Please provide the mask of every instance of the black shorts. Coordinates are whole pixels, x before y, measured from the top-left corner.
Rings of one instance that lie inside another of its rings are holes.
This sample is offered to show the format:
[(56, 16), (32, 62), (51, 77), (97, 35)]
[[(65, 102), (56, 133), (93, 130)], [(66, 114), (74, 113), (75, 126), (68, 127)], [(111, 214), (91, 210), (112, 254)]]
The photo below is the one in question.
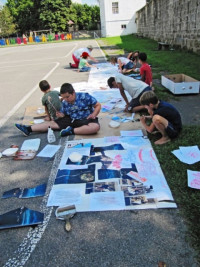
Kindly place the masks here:
[(77, 120), (73, 120), (68, 116), (64, 116), (66, 117), (56, 119), (55, 121), (58, 126), (59, 126), (60, 130), (64, 129), (69, 126), (74, 127), (72, 128), (77, 128), (82, 126), (84, 125), (88, 125), (90, 123), (95, 123), (99, 124), (98, 119), (99, 118), (91, 119), (85, 119)]
[(139, 96), (135, 98), (130, 101), (129, 108), (130, 106), (132, 110), (134, 107), (141, 106), (140, 102), (140, 98), (144, 92), (149, 91), (150, 91), (153, 89), (149, 86), (148, 86), (138, 95)]
[(169, 122), (168, 121), (168, 125), (166, 129), (165, 130), (167, 134), (169, 137), (170, 138), (172, 139), (177, 137), (179, 135), (180, 131), (180, 130), (175, 129), (173, 125)]

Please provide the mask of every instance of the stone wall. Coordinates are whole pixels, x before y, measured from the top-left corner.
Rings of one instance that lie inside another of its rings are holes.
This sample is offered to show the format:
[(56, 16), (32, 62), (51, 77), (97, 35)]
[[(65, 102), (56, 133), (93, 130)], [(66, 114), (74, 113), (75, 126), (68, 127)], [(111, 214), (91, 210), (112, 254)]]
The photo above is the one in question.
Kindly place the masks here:
[(148, 4), (137, 12), (137, 16), (138, 34), (159, 41), (168, 43), (174, 46), (180, 46), (181, 48), (190, 50), (195, 52), (200, 53), (200, 0), (152, 0), (147, 3)]

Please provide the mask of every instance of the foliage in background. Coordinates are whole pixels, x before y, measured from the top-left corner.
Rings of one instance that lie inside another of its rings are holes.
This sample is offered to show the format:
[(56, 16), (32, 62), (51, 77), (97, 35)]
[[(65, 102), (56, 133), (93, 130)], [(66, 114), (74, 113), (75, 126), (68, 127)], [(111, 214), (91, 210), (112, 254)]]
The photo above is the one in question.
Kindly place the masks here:
[(29, 30), (34, 29), (38, 29), (39, 20), (40, 0), (7, 0), (7, 4), (6, 4), (10, 11), (12, 15), (17, 26), (17, 30), (22, 33), (24, 33)]
[(92, 6), (77, 4), (72, 4), (72, 0), (7, 0), (7, 7), (9, 8), (10, 12), (14, 19), (14, 21), (17, 25), (17, 30), (21, 33), (25, 33), (30, 31), (50, 29), (54, 32), (68, 31), (68, 24), (69, 20), (74, 21), (76, 28), (89, 30), (93, 29), (97, 29), (97, 24), (100, 20), (100, 10), (98, 6)]
[(4, 6), (0, 11), (0, 30), (1, 28), (0, 36), (8, 36), (14, 33), (15, 33), (15, 24), (13, 22), (13, 17), (11, 15), (9, 10), (7, 6)]
[(74, 10), (75, 15), (76, 13), (76, 20), (78, 27), (79, 25), (79, 30), (85, 30), (83, 29), (89, 30), (93, 30), (97, 29), (97, 24), (100, 20), (100, 8), (97, 6), (89, 6), (86, 4), (83, 5), (75, 3), (71, 5)]
[(39, 17), (41, 21), (42, 25), (42, 29), (52, 29), (53, 32), (65, 31), (67, 29), (68, 25), (69, 24), (67, 24), (70, 19), (69, 10), (71, 4), (71, 0), (45, 0), (41, 1), (40, 15)]

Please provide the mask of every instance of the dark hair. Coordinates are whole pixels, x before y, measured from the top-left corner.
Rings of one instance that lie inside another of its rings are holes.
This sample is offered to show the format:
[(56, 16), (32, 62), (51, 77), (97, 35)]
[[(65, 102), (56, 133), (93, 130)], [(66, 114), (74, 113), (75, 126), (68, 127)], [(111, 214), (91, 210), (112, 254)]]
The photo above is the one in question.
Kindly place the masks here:
[(150, 106), (148, 105), (152, 104), (154, 105), (158, 103), (158, 98), (153, 91), (146, 91), (148, 92), (144, 92), (140, 98), (140, 101), (141, 105), (145, 105)]
[(61, 87), (60, 90), (60, 94), (66, 94), (64, 93), (72, 94), (76, 91), (74, 89), (72, 85), (73, 84), (68, 83), (64, 83)]
[(112, 84), (115, 80), (115, 78), (114, 77), (110, 77), (107, 81), (109, 87), (112, 88), (113, 88), (113, 84)]
[(117, 63), (117, 57), (111, 57), (110, 60), (111, 63)]
[(41, 82), (40, 80), (39, 86), (42, 92), (43, 91), (44, 92), (50, 89), (50, 85), (49, 84), (46, 80), (42, 80)]
[(147, 60), (147, 57), (146, 53), (139, 53), (139, 59), (144, 62)]

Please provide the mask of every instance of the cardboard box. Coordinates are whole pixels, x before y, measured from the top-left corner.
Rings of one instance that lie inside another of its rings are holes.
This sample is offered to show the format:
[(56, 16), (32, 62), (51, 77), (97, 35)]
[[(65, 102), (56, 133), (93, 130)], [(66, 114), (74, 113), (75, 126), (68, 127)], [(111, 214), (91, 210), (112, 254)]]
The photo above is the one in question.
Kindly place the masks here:
[(161, 77), (161, 81), (162, 85), (168, 89), (174, 94), (198, 94), (199, 92), (200, 86), (200, 82), (194, 79), (193, 78), (183, 74), (174, 74), (170, 75), (166, 75)]

